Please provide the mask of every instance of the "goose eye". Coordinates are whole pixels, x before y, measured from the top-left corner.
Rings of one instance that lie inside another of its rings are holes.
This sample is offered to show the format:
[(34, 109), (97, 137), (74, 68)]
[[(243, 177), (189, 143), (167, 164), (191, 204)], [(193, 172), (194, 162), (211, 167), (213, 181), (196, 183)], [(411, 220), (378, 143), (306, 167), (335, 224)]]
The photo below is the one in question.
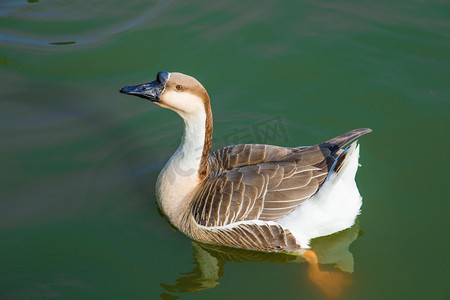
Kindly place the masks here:
[(184, 88), (180, 85), (176, 85), (176, 89), (178, 90), (182, 90)]

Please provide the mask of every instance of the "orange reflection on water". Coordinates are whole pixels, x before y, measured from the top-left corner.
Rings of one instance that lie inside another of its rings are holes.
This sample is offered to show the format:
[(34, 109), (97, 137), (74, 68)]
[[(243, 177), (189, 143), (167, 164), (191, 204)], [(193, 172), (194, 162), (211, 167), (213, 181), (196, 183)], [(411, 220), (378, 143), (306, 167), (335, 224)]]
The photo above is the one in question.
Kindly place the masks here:
[[(195, 267), (189, 273), (181, 273), (175, 284), (171, 285), (162, 283), (161, 287), (166, 291), (160, 295), (162, 299), (177, 299), (179, 294), (190, 293), (213, 288), (220, 285), (219, 279), (224, 275), (223, 267), (227, 261), (240, 262), (252, 261), (277, 263), (281, 264), (308, 263), (307, 277), (317, 290), (327, 299), (336, 299), (346, 294), (347, 287), (352, 284), (351, 272), (353, 273), (354, 262), (352, 254), (349, 250), (350, 244), (360, 236), (358, 220), (354, 226), (342, 232), (313, 240), (311, 244), (311, 250), (306, 250), (300, 255), (277, 253), (268, 253), (245, 250), (216, 245), (205, 244), (192, 240), (192, 245), (194, 249), (194, 257)], [(336, 268), (332, 271), (321, 270), (321, 266), (332, 265)]]
[(319, 265), (318, 256), (311, 250), (306, 250), (304, 254), (301, 255), (307, 262), (309, 264), (308, 271), (308, 277), (314, 285), (318, 287), (321, 292), (329, 299), (335, 299), (342, 295), (346, 286), (351, 285), (352, 279), (350, 275), (342, 272), (336, 271), (332, 272), (326, 271), (321, 271)]

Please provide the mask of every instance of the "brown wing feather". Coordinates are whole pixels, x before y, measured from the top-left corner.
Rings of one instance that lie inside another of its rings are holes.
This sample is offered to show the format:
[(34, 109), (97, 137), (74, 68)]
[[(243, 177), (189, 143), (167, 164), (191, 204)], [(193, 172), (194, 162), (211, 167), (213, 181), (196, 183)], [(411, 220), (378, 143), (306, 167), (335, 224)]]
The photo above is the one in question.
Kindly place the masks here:
[[(185, 229), (193, 238), (208, 242), (263, 251), (295, 251), (300, 248), (290, 231), (271, 221), (275, 221), (288, 214), (304, 201), (312, 197), (318, 190), (323, 183), (340, 153), (343, 146), (362, 135), (371, 131), (370, 129), (356, 129), (324, 143), (309, 147), (286, 148), (274, 146), (245, 144), (226, 147), (218, 150), (210, 156), (208, 168), (210, 172), (199, 187), (191, 203), (192, 219), (187, 219), (185, 223), (197, 229)], [(258, 224), (251, 222), (240, 223), (235, 226), (226, 226), (237, 222), (258, 220), (263, 222)], [(334, 168), (339, 168), (341, 157)]]
[(264, 145), (253, 145), (247, 144), (227, 147), (216, 151), (210, 158), (210, 173), (201, 184), (194, 198), (192, 209), (193, 216), (198, 224), (209, 227), (222, 226), (236, 222), (253, 220), (272, 221), (281, 218), (296, 208), (299, 204), (308, 199), (315, 193), (323, 182), (334, 160), (328, 148), (311, 147), (297, 148), (286, 148)]
[(266, 223), (257, 224), (248, 222), (250, 223), (241, 223), (240, 226), (211, 228), (199, 227), (195, 230), (189, 232), (192, 238), (210, 243), (225, 245), (233, 247), (250, 249), (258, 251), (265, 251), (274, 252), (283, 251), (294, 252), (300, 249), (301, 247), (297, 242), (295, 238), (290, 231), (275, 223)]
[(314, 195), (323, 183), (336, 158), (341, 152), (340, 148), (362, 135), (372, 131), (370, 129), (362, 128), (353, 130), (333, 139), (315, 146), (307, 147), (287, 148), (275, 146), (255, 144), (243, 144), (225, 147), (216, 151), (210, 156), (209, 165), (209, 174), (202, 183), (194, 197), (191, 208), (194, 219), (198, 224), (209, 227), (222, 226), (236, 222), (253, 220), (274, 221), (288, 214), (300, 204)]

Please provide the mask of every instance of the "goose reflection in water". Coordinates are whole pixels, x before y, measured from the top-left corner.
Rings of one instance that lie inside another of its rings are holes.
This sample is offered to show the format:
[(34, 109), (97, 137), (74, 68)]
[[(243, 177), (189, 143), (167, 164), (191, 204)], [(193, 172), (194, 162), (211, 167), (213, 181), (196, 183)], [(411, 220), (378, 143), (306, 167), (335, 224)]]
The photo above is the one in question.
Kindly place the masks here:
[[(266, 253), (202, 243), (197, 241), (191, 241), (194, 251), (194, 260), (195, 266), (190, 272), (181, 273), (175, 284), (160, 283), (166, 292), (161, 294), (161, 299), (173, 299), (183, 293), (190, 293), (210, 289), (220, 285), (219, 279), (224, 275), (224, 266), (227, 261), (236, 262), (269, 262), (283, 264), (292, 264), (308, 262), (307, 276), (311, 283), (326, 297), (332, 299), (339, 297), (345, 292), (346, 287), (352, 283), (351, 275), (354, 270), (354, 258), (348, 247), (361, 235), (358, 219), (351, 228), (332, 235), (315, 239), (311, 243), (311, 248), (317, 256), (303, 258), (298, 256), (280, 253)], [(333, 265), (335, 269), (331, 271), (321, 271), (320, 269), (329, 269), (326, 265)]]

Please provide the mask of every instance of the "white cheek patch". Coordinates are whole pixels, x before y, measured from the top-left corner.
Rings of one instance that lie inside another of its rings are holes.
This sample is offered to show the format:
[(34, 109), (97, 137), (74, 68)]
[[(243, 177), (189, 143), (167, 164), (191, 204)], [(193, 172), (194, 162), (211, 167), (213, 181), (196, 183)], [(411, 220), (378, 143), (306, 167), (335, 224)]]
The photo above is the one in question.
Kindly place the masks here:
[(181, 114), (194, 114), (205, 111), (203, 100), (199, 97), (188, 92), (184, 92), (166, 91), (162, 96), (161, 100), (162, 104), (167, 106), (168, 108), (173, 110)]

